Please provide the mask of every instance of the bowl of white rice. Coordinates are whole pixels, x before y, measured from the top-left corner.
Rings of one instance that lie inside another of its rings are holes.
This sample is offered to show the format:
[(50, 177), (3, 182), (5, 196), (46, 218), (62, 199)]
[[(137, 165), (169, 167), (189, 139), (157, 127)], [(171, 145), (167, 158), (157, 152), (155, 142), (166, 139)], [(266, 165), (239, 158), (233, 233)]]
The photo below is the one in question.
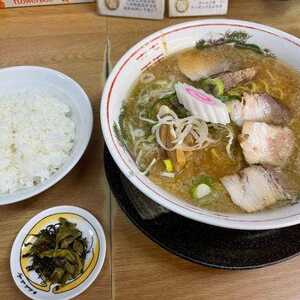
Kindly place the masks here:
[(14, 203), (31, 197), (40, 193), (53, 185), (65, 176), (75, 165), (84, 153), (90, 139), (93, 122), (92, 108), (88, 97), (81, 87), (73, 80), (60, 72), (47, 68), (28, 66), (20, 66), (0, 69), (0, 205)]

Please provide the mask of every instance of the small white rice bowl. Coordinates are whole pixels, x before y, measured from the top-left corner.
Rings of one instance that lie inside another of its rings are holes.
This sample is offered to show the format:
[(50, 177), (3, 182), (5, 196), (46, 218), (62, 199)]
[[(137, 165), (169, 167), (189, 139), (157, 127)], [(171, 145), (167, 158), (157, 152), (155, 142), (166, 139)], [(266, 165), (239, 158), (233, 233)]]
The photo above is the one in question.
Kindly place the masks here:
[(92, 128), (92, 110), (88, 97), (77, 83), (61, 73), (49, 69), (37, 67), (14, 67), (0, 70), (0, 204), (8, 204), (28, 198), (48, 188), (67, 174), (80, 158), (88, 144)]

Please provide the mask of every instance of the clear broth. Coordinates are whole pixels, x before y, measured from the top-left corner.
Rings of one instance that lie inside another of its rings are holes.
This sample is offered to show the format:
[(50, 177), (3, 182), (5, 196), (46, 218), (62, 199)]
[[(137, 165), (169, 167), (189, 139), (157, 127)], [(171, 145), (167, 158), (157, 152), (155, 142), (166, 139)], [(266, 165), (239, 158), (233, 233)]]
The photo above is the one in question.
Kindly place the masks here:
[[(203, 50), (191, 49), (171, 56), (156, 64), (145, 71), (154, 75), (156, 80), (169, 80), (172, 76), (177, 81), (192, 83), (178, 70), (177, 61), (178, 56), (188, 52), (204, 51), (205, 55), (221, 56), (233, 62), (233, 69), (237, 70), (249, 67), (255, 66), (257, 70), (257, 75), (253, 81), (257, 86), (260, 92), (267, 92), (279, 102), (285, 105), (292, 113), (292, 119), (288, 125), (294, 132), (296, 139), (296, 149), (288, 164), (285, 168), (285, 171), (290, 174), (300, 187), (300, 158), (298, 154), (298, 150), (300, 143), (300, 75), (294, 70), (277, 59), (260, 55), (249, 50), (239, 49), (229, 46), (220, 46)], [(200, 150), (189, 153), (189, 159), (183, 171), (174, 178), (164, 178), (160, 174), (165, 168), (161, 158), (150, 171), (149, 177), (153, 182), (169, 192), (186, 201), (200, 207), (210, 210), (226, 213), (239, 213), (242, 211), (231, 201), (230, 197), (220, 183), (215, 186), (217, 192), (213, 199), (202, 199), (198, 201), (193, 199), (190, 192), (193, 179), (200, 175), (204, 174), (218, 179), (226, 175), (234, 174), (246, 166), (240, 147), (236, 140), (234, 146), (235, 160), (231, 160), (226, 153), (226, 139), (222, 139), (220, 143), (205, 150)], [(124, 122), (130, 122), (134, 128), (141, 128), (149, 131), (149, 128), (143, 128), (147, 125), (139, 120), (139, 114), (140, 110), (137, 106), (137, 98), (140, 93), (148, 84), (137, 82), (129, 96), (124, 106)], [(280, 201), (275, 207), (285, 205), (287, 201)], [(129, 152), (133, 153), (133, 145), (128, 143)], [(238, 134), (240, 129), (234, 126), (235, 133)]]

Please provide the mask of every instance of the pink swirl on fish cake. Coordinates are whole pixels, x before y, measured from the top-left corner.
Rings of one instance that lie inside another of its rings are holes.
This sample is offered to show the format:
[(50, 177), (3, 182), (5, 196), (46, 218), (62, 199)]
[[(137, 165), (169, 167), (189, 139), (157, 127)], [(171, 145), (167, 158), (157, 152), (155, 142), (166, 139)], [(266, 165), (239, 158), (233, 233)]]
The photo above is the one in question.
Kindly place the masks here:
[(201, 91), (190, 87), (186, 87), (185, 89), (189, 94), (190, 95), (196, 99), (196, 100), (205, 104), (212, 105), (216, 105), (216, 103), (214, 99), (210, 96), (201, 92)]

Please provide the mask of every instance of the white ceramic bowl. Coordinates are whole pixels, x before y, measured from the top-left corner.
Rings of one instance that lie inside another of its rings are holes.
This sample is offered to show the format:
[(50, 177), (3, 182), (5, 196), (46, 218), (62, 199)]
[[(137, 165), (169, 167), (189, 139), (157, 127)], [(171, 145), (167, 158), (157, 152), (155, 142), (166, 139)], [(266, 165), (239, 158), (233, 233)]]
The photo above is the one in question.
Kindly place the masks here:
[(210, 19), (188, 22), (165, 28), (147, 37), (128, 50), (115, 66), (107, 82), (103, 93), (101, 105), (101, 119), (104, 138), (112, 156), (122, 171), (136, 187), (153, 200), (165, 207), (179, 214), (197, 221), (228, 228), (256, 230), (263, 229), (278, 228), (300, 223), (300, 203), (292, 206), (287, 206), (279, 209), (250, 214), (222, 214), (201, 209), (189, 204), (165, 191), (153, 183), (139, 172), (134, 162), (126, 150), (119, 143), (113, 129), (113, 123), (117, 122), (122, 104), (128, 95), (131, 88), (143, 70), (155, 62), (171, 54), (187, 48), (194, 47), (196, 42), (201, 39), (206, 39), (219, 36), (227, 31), (242, 30), (252, 35), (250, 41), (270, 50), (280, 59), (300, 70), (300, 40), (292, 35), (270, 27), (255, 23), (236, 20), (222, 19)]
[(41, 90), (57, 97), (71, 108), (71, 117), (74, 121), (76, 127), (75, 142), (69, 158), (61, 168), (47, 180), (33, 187), (23, 189), (11, 194), (0, 194), (0, 205), (14, 203), (28, 198), (38, 194), (52, 186), (66, 175), (76, 164), (84, 153), (90, 139), (93, 123), (93, 115), (91, 105), (88, 97), (82, 88), (73, 80), (64, 74), (54, 70), (46, 68), (33, 66), (18, 66), (8, 68), (0, 69), (0, 96), (8, 92), (12, 91), (36, 89)]

